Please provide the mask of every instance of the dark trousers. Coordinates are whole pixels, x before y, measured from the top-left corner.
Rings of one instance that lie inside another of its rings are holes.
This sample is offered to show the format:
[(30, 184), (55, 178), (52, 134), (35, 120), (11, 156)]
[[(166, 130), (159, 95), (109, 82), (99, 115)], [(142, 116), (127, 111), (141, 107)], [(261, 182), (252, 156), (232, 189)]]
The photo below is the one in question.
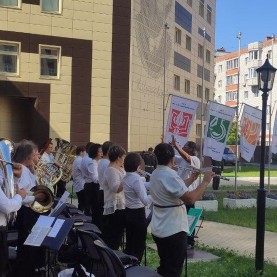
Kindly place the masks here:
[(84, 212), (85, 208), (86, 200), (85, 190), (84, 189), (78, 192), (76, 192), (76, 193), (78, 200), (78, 209)]
[(23, 245), (31, 230), (40, 215), (40, 214), (35, 212), (28, 207), (22, 206), (18, 212), (17, 216), (16, 225), (18, 232), (17, 256), (16, 261), (16, 272), (14, 276), (20, 276), (25, 277), (35, 276), (35, 269), (45, 266), (45, 249), (42, 247), (35, 247), (31, 246)]
[(0, 276), (2, 277), (6, 276), (7, 271), (8, 259), (8, 251), (7, 238), (7, 234), (6, 227), (0, 227)]
[(169, 237), (161, 238), (157, 237), (152, 234), (154, 240), (157, 245), (158, 253), (160, 260), (160, 265), (157, 270), (158, 273), (164, 277), (177, 277), (181, 276), (184, 261), (186, 257), (186, 241), (187, 239), (186, 232), (180, 232)]
[(125, 210), (117, 210), (112, 214), (103, 216), (103, 224), (104, 222), (103, 229), (103, 237), (105, 242), (108, 246), (109, 247), (114, 250), (118, 250), (120, 245), (121, 245), (124, 232), (125, 224)]
[(132, 255), (138, 258), (139, 262), (142, 259), (145, 248), (145, 244), (147, 232), (147, 225), (145, 215), (145, 208), (143, 207), (144, 208), (132, 209), (126, 208), (125, 211), (125, 217), (126, 239), (126, 247), (124, 252), (127, 254)]
[[(190, 246), (194, 247), (195, 241), (195, 229), (190, 236), (187, 236), (187, 245), (192, 245)], [(193, 204), (186, 204), (187, 213), (188, 213), (190, 209), (195, 207), (195, 205)]]
[(56, 193), (56, 197), (61, 198), (61, 197), (66, 190), (66, 182), (62, 180), (59, 180), (56, 185), (57, 190)]
[(92, 217), (92, 223), (99, 227), (101, 224), (101, 215), (99, 199), (99, 184), (95, 183), (91, 182), (93, 183), (86, 183), (85, 186), (85, 191), (87, 204), (87, 209), (89, 209)]
[(103, 233), (103, 219), (104, 203), (104, 191), (99, 189), (99, 201), (100, 217), (100, 225), (98, 226)]

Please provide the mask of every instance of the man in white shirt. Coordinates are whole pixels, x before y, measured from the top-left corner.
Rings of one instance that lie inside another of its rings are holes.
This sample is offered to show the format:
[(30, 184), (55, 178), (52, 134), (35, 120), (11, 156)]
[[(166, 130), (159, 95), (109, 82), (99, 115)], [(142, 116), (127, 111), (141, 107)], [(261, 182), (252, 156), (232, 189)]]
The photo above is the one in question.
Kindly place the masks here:
[(83, 177), (81, 170), (81, 166), (82, 158), (86, 155), (86, 151), (85, 146), (78, 146), (76, 150), (76, 155), (77, 155), (73, 163), (72, 167), (73, 187), (74, 193), (75, 191), (78, 199), (78, 209), (82, 211), (84, 211), (85, 207), (85, 193), (84, 188), (85, 180)]
[(149, 188), (153, 201), (153, 212), (151, 224), (151, 230), (153, 238), (157, 245), (158, 252), (160, 259), (160, 264), (158, 268), (158, 273), (163, 276), (179, 277), (181, 274), (186, 254), (186, 234), (189, 230), (186, 209), (184, 205), (186, 203), (192, 203), (201, 198), (205, 190), (212, 178), (214, 174), (213, 172), (206, 172), (200, 185), (194, 191), (189, 191), (185, 182), (178, 176), (177, 172), (173, 170), (175, 154), (173, 147), (166, 143), (161, 143), (155, 147), (154, 152), (157, 158), (158, 166), (151, 175)]
[[(196, 145), (193, 141), (189, 141), (185, 144), (183, 148), (182, 148), (177, 144), (175, 139), (173, 135), (171, 145), (177, 150), (180, 155), (181, 156), (175, 156), (175, 163), (177, 164), (178, 168), (178, 175), (182, 178), (180, 179), (186, 180), (186, 185), (188, 186), (188, 190), (191, 191), (195, 190), (197, 188), (199, 184), (198, 173), (194, 173), (191, 169), (192, 167), (196, 169), (200, 169), (200, 161), (198, 157), (196, 155)], [(187, 242), (188, 248), (194, 248), (195, 241), (194, 238), (194, 233), (193, 231), (192, 235), (187, 237)], [(194, 204), (186, 204), (187, 213), (188, 211), (189, 213), (190, 208), (194, 208)]]
[[(5, 180), (3, 170), (0, 165), (0, 276), (5, 277), (7, 273), (8, 254), (7, 235), (7, 217), (9, 213), (15, 212), (21, 208), (22, 202), (26, 195), (25, 189), (17, 189), (14, 198), (8, 198), (4, 192), (5, 188)], [(14, 167), (13, 171), (16, 172), (20, 177), (22, 170), (21, 165), (15, 164), (12, 166)]]

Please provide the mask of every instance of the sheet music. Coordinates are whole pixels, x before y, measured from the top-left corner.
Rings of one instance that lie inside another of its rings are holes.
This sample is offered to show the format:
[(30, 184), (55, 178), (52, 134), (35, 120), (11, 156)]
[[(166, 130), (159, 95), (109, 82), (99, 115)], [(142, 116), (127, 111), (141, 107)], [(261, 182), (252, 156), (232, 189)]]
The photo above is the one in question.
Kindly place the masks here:
[(31, 231), (31, 232), (27, 238), (24, 243), (24, 245), (39, 246), (40, 246), (47, 235), (51, 229), (51, 226), (53, 222), (55, 219), (54, 217), (50, 217), (41, 215), (38, 219), (36, 223), (33, 227)]
[(63, 224), (66, 221), (62, 219), (57, 219), (49, 234), (48, 233), (48, 237), (56, 237)]
[(65, 191), (61, 197), (59, 201), (60, 202), (65, 203), (67, 200), (70, 194), (68, 191)]
[(31, 232), (27, 238), (24, 243), (24, 245), (36, 246), (40, 246), (47, 235), (50, 229), (51, 229), (50, 227), (46, 227), (34, 226)]

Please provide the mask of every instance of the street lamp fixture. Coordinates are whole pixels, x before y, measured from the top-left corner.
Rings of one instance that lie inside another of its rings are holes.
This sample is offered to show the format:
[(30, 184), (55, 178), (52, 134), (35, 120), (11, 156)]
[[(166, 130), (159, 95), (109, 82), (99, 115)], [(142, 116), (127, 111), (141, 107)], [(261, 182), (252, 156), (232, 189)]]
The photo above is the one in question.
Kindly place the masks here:
[(261, 149), (260, 172), (260, 185), (257, 191), (257, 214), (256, 237), (256, 245), (255, 266), (257, 271), (263, 272), (264, 266), (264, 248), (265, 226), (265, 210), (266, 192), (264, 188), (265, 159), (265, 148), (266, 126), (266, 113), (267, 109), (268, 91), (272, 90), (276, 69), (269, 63), (268, 56), (264, 64), (256, 70), (258, 74), (258, 88), (263, 92), (262, 97), (262, 115), (261, 138)]

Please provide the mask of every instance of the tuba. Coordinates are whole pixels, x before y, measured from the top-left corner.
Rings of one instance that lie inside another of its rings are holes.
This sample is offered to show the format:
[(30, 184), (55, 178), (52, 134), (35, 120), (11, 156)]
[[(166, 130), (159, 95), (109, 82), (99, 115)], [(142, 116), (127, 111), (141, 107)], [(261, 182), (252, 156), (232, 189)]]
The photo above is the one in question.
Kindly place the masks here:
[(76, 152), (76, 146), (75, 146), (71, 144), (67, 141), (59, 138), (56, 138), (57, 145), (56, 150), (54, 153), (54, 162), (62, 168), (62, 175), (61, 180), (67, 182), (71, 179), (72, 173), (72, 166), (75, 158)]
[(60, 167), (53, 163), (49, 163), (43, 164), (44, 163), (39, 163), (35, 166), (37, 181), (37, 186), (36, 186), (31, 189), (31, 193), (34, 197), (37, 193), (44, 194), (45, 198), (43, 201), (37, 201), (37, 200), (30, 204), (31, 209), (39, 213), (44, 213), (50, 210), (54, 203), (54, 186), (60, 179), (62, 175), (62, 170)]
[[(15, 194), (14, 178), (13, 173), (12, 167), (12, 163), (11, 159), (14, 153), (15, 148), (14, 143), (6, 139), (2, 138), (0, 138), (0, 169), (3, 176), (3, 186), (2, 188), (5, 194), (8, 198), (13, 198)], [(14, 212), (7, 215), (7, 223), (12, 225), (15, 221), (16, 217), (16, 212)]]

